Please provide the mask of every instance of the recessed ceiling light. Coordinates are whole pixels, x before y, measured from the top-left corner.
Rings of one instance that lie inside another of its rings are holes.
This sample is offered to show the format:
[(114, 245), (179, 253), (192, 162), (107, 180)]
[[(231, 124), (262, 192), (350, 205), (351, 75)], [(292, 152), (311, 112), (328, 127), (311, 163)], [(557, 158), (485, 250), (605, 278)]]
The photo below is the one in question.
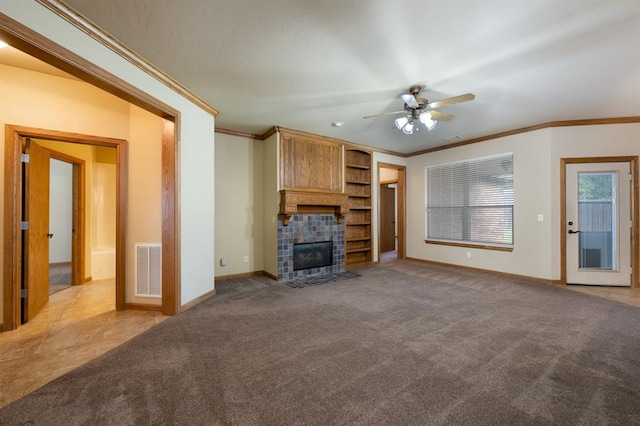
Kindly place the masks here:
[(335, 122), (333, 122), (330, 124), (334, 127), (341, 127), (345, 124), (343, 122), (339, 121)]

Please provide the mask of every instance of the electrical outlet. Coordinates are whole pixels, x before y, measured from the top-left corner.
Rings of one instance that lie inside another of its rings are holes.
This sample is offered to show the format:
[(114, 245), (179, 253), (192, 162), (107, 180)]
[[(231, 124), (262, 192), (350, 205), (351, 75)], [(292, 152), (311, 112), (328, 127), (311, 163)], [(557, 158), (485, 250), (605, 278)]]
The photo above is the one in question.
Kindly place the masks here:
[(249, 259), (248, 261), (248, 256), (244, 256), (243, 261), (244, 263), (248, 263)]
[(471, 252), (472, 251), (467, 251), (466, 253), (466, 257), (469, 258), (471, 258), (472, 257)]
[(226, 257), (222, 257), (221, 259), (220, 257), (220, 265), (223, 266), (227, 266), (227, 259)]
[(537, 216), (537, 220), (540, 222), (541, 222), (545, 219), (544, 218), (543, 214), (538, 214)]

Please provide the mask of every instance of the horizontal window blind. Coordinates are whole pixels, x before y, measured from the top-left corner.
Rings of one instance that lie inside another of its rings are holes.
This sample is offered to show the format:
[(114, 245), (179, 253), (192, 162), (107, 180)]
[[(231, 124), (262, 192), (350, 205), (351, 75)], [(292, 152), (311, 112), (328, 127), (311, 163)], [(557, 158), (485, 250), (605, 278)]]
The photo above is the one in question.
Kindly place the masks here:
[(509, 153), (493, 157), (474, 159), (456, 163), (426, 167), (427, 211), (427, 239), (486, 244), (513, 245), (513, 154)]

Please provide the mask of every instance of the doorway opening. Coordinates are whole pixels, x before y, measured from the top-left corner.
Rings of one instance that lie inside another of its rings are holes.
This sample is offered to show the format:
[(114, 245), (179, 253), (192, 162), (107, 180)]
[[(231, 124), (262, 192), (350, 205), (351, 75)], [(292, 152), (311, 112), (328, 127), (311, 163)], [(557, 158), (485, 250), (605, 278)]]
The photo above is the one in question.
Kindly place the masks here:
[[(83, 160), (55, 149), (57, 142), (111, 148), (115, 151), (115, 187), (121, 190), (114, 190), (115, 202), (115, 301), (116, 309), (121, 310), (125, 309), (125, 275), (126, 267), (125, 244), (125, 227), (126, 219), (124, 207), (127, 196), (124, 183), (126, 170), (126, 141), (122, 140), (6, 125), (7, 135), (5, 156), (7, 160), (6, 177), (15, 196), (5, 201), (5, 207), (9, 217), (5, 217), (5, 236), (11, 235), (11, 250), (5, 251), (5, 293), (11, 296), (10, 300), (5, 299), (5, 321), (12, 320), (16, 327), (34, 317), (48, 302), (49, 228), (49, 193), (50, 163), (52, 158), (73, 164), (73, 203), (72, 280), (72, 284), (80, 284), (92, 280), (85, 273), (85, 187), (85, 165)], [(29, 154), (27, 158), (21, 154)]]
[(405, 184), (406, 168), (402, 166), (378, 162), (378, 258), (381, 263), (406, 258), (405, 209)]
[(560, 228), (561, 242), (561, 284), (571, 284), (639, 287), (638, 278), (639, 213), (637, 205), (638, 193), (637, 157), (633, 156), (620, 157), (566, 158), (561, 159), (561, 224)]
[[(180, 229), (177, 191), (178, 169), (178, 134), (180, 126), (180, 112), (129, 83), (119, 78), (7, 16), (0, 13), (0, 37), (11, 46), (88, 83), (162, 118), (163, 126), (161, 139), (162, 157), (162, 314), (175, 315), (181, 311), (180, 295), (181, 279), (179, 260)], [(20, 148), (18, 142), (20, 137), (41, 137), (59, 140), (58, 136), (69, 137), (77, 136), (55, 131), (43, 134), (34, 129), (5, 125), (5, 187), (3, 299), (3, 331), (13, 330), (20, 325), (20, 295), (21, 245), (19, 241), (21, 230), (21, 207), (18, 202), (22, 189), (22, 174), (14, 171), (20, 169)], [(125, 230), (120, 226), (121, 235), (117, 238), (118, 256), (116, 263), (116, 309), (125, 309), (124, 274), (124, 252)], [(120, 202), (127, 184), (124, 180), (118, 184), (117, 195)], [(124, 155), (124, 145), (117, 148), (118, 156)], [(124, 212), (118, 211), (118, 216), (124, 226)], [(90, 143), (96, 138), (90, 137), (83, 142)], [(27, 132), (23, 135), (19, 134), (20, 129)], [(108, 140), (112, 143), (117, 142), (114, 138)], [(13, 174), (7, 170), (14, 170)]]

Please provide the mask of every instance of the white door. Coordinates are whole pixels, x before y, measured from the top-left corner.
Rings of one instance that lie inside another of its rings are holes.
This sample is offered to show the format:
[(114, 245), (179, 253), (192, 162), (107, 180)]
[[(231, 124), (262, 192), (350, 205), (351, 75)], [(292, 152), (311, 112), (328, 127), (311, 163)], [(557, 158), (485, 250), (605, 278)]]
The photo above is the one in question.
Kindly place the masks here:
[(568, 233), (566, 237), (566, 267), (568, 284), (577, 284), (619, 286), (631, 286), (631, 183), (630, 164), (626, 162), (615, 163), (583, 163), (566, 165), (566, 228)]

